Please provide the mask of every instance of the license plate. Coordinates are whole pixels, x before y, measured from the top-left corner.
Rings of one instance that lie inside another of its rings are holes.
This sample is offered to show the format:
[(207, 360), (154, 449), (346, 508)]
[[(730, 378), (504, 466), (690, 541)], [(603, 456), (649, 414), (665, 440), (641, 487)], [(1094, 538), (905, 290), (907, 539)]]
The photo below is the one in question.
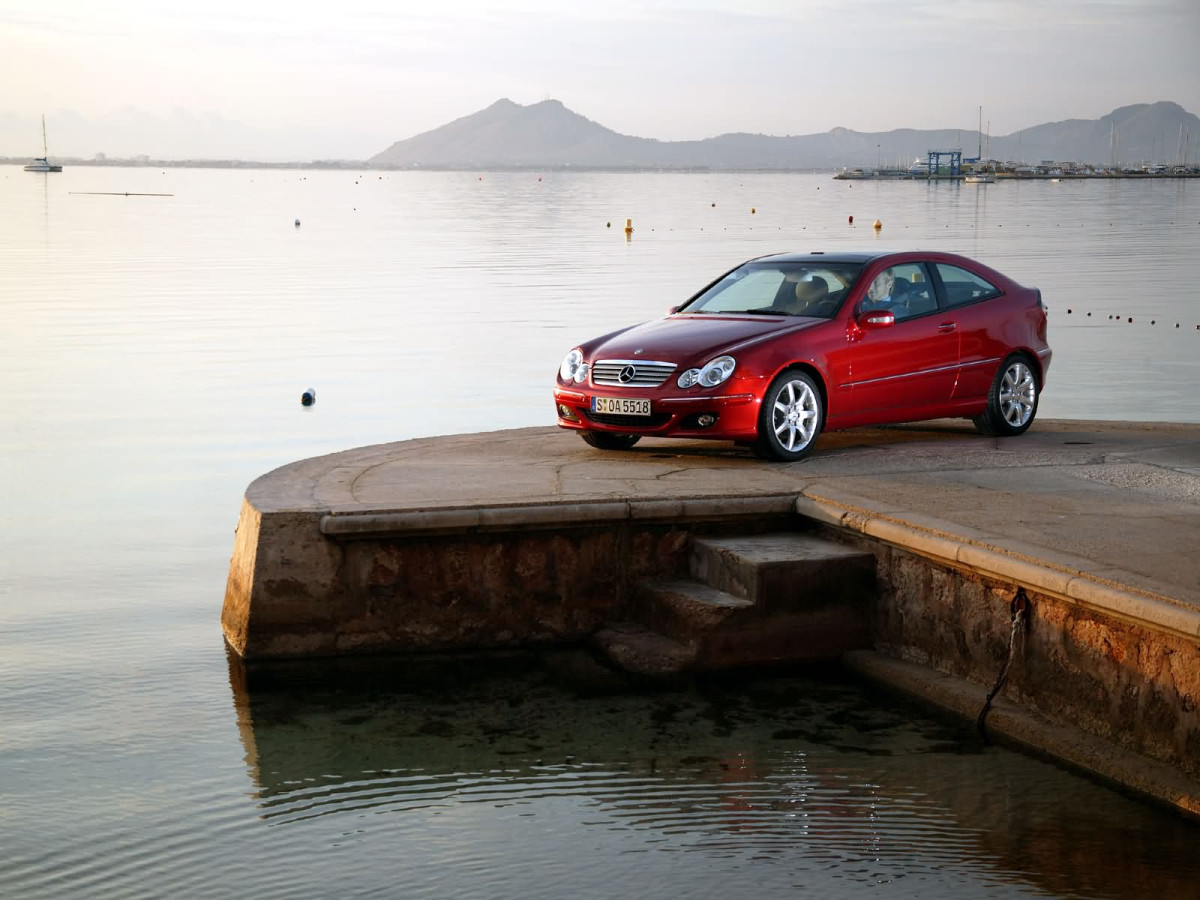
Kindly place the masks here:
[(593, 396), (591, 410), (596, 413), (638, 416), (651, 416), (650, 399), (621, 398)]

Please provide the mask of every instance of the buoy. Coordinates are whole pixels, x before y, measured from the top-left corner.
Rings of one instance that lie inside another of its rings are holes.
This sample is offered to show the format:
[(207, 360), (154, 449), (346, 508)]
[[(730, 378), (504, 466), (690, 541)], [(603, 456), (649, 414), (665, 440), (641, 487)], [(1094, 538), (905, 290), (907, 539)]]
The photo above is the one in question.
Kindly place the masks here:
[(631, 218), (627, 218), (625, 227), (625, 231), (626, 235), (631, 235), (633, 231), (632, 221)]
[(872, 225), (873, 229), (877, 231), (882, 229), (882, 224), (880, 220), (876, 219)]
[(1127, 321), (1128, 323), (1132, 323), (1133, 322), (1133, 318), (1132, 317), (1128, 317)]
[(1090, 312), (1088, 312), (1087, 315), (1087, 317), (1091, 317), (1092, 313)]
[(1151, 320), (1150, 324), (1153, 325), (1157, 324), (1156, 323), (1156, 320)]
[(713, 203), (710, 204), (711, 207), (715, 208), (716, 205), (714, 201)]
[(751, 208), (750, 210), (751, 214), (755, 214), (756, 212), (756, 208), (752, 207)]
[(609, 222), (606, 222), (606, 228), (611, 228), (611, 221), (607, 221)]
[(849, 215), (848, 218), (848, 222), (849, 224), (853, 224), (854, 219), (853, 215)]
[(1070, 308), (1067, 309), (1067, 314), (1072, 314), (1072, 309)]
[(303, 406), (311, 406), (314, 402), (315, 404), (316, 394), (315, 388), (310, 387), (303, 392), (301, 398), (301, 402)]
[(298, 218), (294, 220), (294, 226), (298, 228), (299, 226), (300, 228), (301, 222)]
[(538, 177), (538, 182), (542, 182), (543, 181), (543, 177), (541, 176)]

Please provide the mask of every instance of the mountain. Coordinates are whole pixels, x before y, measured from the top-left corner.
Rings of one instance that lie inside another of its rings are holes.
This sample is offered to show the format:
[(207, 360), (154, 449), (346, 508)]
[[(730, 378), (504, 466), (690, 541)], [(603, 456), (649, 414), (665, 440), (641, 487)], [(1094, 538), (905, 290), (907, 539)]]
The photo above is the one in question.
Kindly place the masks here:
[[(974, 157), (981, 137), (978, 131), (955, 129), (926, 130), (902, 129), (870, 134), (837, 127), (825, 133), (796, 136), (733, 133), (696, 141), (663, 141), (619, 134), (565, 107), (559, 100), (548, 100), (525, 107), (503, 98), (487, 108), (427, 132), (397, 142), (367, 161), (377, 168), (641, 168), (743, 170), (825, 169), (845, 166), (906, 165), (930, 149), (962, 148), (966, 157)], [(1035, 161), (1046, 159), (1098, 164), (1111, 163), (1114, 128), (1119, 161), (1177, 162), (1180, 125), (1188, 130), (1194, 144), (1187, 155), (1194, 161), (1200, 154), (1200, 119), (1173, 102), (1161, 102), (1122, 107), (1097, 120), (1070, 120), (1039, 125), (1014, 134), (990, 137), (990, 155), (995, 159)]]

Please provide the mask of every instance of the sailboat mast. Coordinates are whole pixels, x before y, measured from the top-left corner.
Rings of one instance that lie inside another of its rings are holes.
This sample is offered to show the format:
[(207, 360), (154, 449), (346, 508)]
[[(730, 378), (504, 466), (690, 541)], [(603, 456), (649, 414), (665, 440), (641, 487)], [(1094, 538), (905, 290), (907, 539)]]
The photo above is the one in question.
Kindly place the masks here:
[(980, 104), (979, 111), (979, 128), (978, 132), (979, 140), (979, 146), (977, 154), (977, 158), (982, 158), (982, 108)]
[(44, 154), (44, 158), (48, 158), (48, 147), (47, 143), (45, 123), (44, 114), (42, 116), (43, 134)]

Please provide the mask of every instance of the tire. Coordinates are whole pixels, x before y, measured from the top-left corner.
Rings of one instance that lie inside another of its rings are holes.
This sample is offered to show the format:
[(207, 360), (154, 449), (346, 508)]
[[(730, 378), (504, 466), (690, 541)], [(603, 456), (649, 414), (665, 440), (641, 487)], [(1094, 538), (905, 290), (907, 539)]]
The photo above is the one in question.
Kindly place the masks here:
[(631, 448), (640, 440), (640, 436), (635, 435), (593, 431), (585, 431), (580, 433), (582, 441), (595, 448), (605, 450), (626, 450)]
[(1020, 435), (1028, 429), (1035, 418), (1040, 394), (1038, 378), (1029, 358), (1022, 354), (1013, 354), (1004, 360), (997, 372), (988, 394), (987, 408), (985, 414), (973, 418), (973, 422), (980, 433), (990, 436), (1007, 437)]
[(793, 369), (784, 372), (773, 381), (764, 396), (759, 416), (758, 429), (759, 437), (752, 446), (754, 453), (761, 458), (776, 461), (787, 462), (798, 461), (808, 455), (822, 430), (825, 412), (821, 393), (814, 379), (805, 372)]

